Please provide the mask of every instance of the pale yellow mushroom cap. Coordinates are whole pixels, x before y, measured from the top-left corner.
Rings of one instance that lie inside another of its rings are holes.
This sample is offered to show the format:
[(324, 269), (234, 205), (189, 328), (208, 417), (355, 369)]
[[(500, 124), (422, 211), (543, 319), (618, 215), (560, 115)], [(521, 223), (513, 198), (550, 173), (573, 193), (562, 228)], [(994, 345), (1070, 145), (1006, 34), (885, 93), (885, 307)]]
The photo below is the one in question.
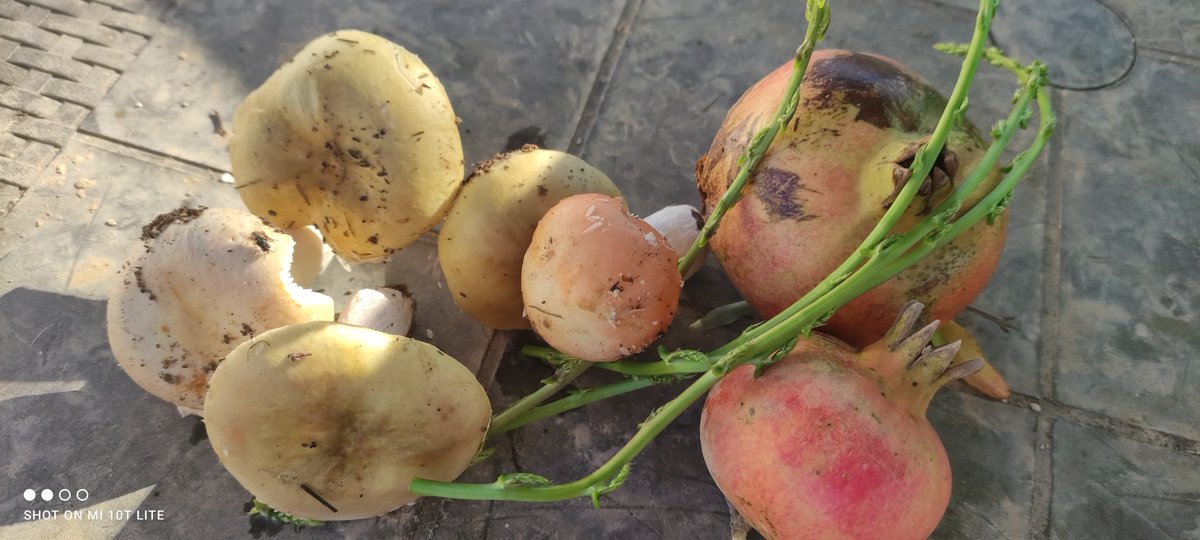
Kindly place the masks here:
[[(492, 413), (486, 392), (468, 369), (430, 344), (344, 323), (314, 322), (275, 329), (239, 346), (227, 357), (213, 377), (205, 407), (207, 432), (220, 463), (256, 498), (276, 509), (301, 518), (328, 520), (358, 519), (384, 514), (417, 498), (408, 489), (412, 477), (451, 481), (464, 471), (481, 445)], [(312, 491), (335, 509), (336, 513), (308, 492)]]
[(463, 176), (463, 154), (455, 113), (440, 82), (417, 56), (380, 36), (354, 30), (342, 30), (315, 39), (246, 98), (236, 111), (230, 143), (231, 163), (239, 192), (250, 211), (285, 229), (311, 224), (318, 227), (333, 250), (349, 262), (379, 261), (407, 245), (441, 220), (458, 190)]
[(181, 209), (160, 216), (143, 229), (142, 239), (123, 268), (107, 306), (108, 338), (116, 360), (134, 381), (149, 392), (193, 413), (202, 409), (207, 381), (221, 360), (242, 341), (267, 330), (299, 322), (334, 319), (333, 299), (297, 286), (289, 276), (294, 243), (289, 236), (243, 210)]

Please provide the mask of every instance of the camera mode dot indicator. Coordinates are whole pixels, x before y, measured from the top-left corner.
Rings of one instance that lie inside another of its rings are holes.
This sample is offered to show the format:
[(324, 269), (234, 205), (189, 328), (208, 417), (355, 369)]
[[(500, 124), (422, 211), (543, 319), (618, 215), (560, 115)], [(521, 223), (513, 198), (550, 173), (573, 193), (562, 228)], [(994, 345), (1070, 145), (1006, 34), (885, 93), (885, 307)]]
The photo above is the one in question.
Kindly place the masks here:
[(25, 500), (30, 502), (34, 501), (37, 495), (36, 491), (32, 489), (27, 489), (23, 491), (23, 496)]
[(52, 500), (54, 496), (53, 490), (49, 489), (43, 489), (41, 492), (41, 496), (42, 500), (48, 502)]

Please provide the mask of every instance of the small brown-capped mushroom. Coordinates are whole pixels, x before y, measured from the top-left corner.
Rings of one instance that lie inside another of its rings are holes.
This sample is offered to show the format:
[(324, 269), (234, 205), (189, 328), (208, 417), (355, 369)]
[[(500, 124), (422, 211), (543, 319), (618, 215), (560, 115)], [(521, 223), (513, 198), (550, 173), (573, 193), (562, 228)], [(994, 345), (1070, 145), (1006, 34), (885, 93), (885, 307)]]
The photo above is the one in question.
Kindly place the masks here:
[[(704, 223), (704, 217), (697, 209), (689, 205), (672, 205), (663, 208), (644, 218), (645, 222), (653, 227), (666, 238), (668, 245), (681, 258), (696, 240)], [(706, 245), (692, 264), (684, 273), (684, 279), (689, 278), (702, 267), (709, 250)]]
[(612, 361), (641, 351), (667, 330), (676, 313), (682, 282), (677, 269), (678, 258), (661, 234), (643, 221), (629, 214), (622, 199), (595, 194), (585, 194), (566, 198), (553, 207), (539, 223), (524, 259), (521, 287), (527, 315), (534, 330), (554, 348), (586, 361)]
[(380, 261), (403, 248), (442, 219), (459, 188), (463, 173), (463, 153), (454, 111), (441, 83), (416, 55), (380, 36), (356, 30), (341, 30), (315, 39), (243, 101), (236, 110), (230, 142), (230, 157), (237, 189), (250, 211), (285, 229), (312, 224), (318, 227), (333, 250), (350, 262)]
[(415, 308), (413, 296), (401, 287), (380, 287), (364, 289), (355, 292), (337, 318), (340, 323), (365, 327), (389, 334), (405, 336), (411, 329)]
[(520, 149), (496, 156), (476, 165), (456, 199), (438, 235), (438, 259), (454, 301), (464, 312), (487, 326), (498, 329), (529, 329), (529, 324), (523, 314), (520, 283), (522, 262), (539, 221), (547, 211), (565, 197), (586, 193), (599, 193), (619, 197), (619, 190), (605, 174), (574, 155), (527, 145)]
[(149, 392), (199, 415), (210, 375), (231, 350), (246, 339), (267, 330), (294, 323), (333, 319), (333, 299), (296, 285), (290, 277), (294, 243), (291, 237), (251, 214), (237, 209), (182, 208), (162, 215), (144, 227), (140, 243), (122, 269), (107, 306), (108, 338), (116, 360), (134, 381)]

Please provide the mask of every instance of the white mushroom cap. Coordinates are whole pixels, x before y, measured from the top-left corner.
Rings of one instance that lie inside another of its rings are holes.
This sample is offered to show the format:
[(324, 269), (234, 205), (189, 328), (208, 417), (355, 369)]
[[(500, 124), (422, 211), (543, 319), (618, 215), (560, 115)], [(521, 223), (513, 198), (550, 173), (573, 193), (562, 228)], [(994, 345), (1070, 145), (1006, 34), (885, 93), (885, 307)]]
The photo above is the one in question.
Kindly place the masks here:
[(341, 323), (365, 327), (389, 334), (404, 336), (408, 334), (412, 325), (415, 308), (413, 296), (402, 289), (389, 287), (362, 289), (355, 292), (336, 320)]
[(288, 235), (246, 212), (232, 209), (201, 209), (182, 208), (160, 216), (143, 229), (142, 241), (123, 268), (107, 306), (109, 343), (118, 362), (136, 383), (156, 396), (199, 414), (210, 374), (230, 351), (244, 340), (272, 328), (303, 322), (333, 319), (333, 299), (293, 284), (290, 273), (294, 242)]
[[(663, 208), (642, 219), (666, 238), (669, 246), (681, 259), (697, 238), (705, 220), (699, 210), (689, 205), (672, 205)], [(708, 253), (707, 245), (684, 274), (685, 279), (692, 276), (701, 267)]]
[(457, 119), (442, 84), (416, 55), (378, 35), (344, 29), (313, 40), (236, 108), (229, 151), (236, 187), (250, 211), (285, 229), (312, 224), (319, 228), (334, 251), (351, 262), (378, 261), (403, 248), (442, 219), (462, 182), (464, 163)]

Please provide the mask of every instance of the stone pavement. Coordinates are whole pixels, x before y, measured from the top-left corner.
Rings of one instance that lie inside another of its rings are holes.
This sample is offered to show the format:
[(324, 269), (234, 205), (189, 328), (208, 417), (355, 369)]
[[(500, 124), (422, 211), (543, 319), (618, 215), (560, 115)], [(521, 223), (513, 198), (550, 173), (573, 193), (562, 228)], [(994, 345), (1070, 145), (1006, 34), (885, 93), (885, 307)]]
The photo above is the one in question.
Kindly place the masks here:
[[(109, 282), (145, 222), (181, 204), (241, 207), (240, 199), (219, 177), (229, 167), (223, 128), (240, 99), (313, 36), (348, 26), (379, 33), (417, 52), (444, 83), (459, 116), (468, 163), (528, 142), (579, 154), (616, 180), (637, 214), (671, 203), (698, 203), (691, 168), (740, 91), (790, 56), (803, 32), (802, 1), (614, 0), (599, 2), (466, 0), (454, 3), (191, 0), (0, 0), (0, 457), (0, 538), (243, 538), (247, 536), (473, 538), (724, 538), (729, 512), (704, 467), (697, 445), (698, 407), (677, 421), (635, 462), (631, 479), (596, 511), (584, 500), (538, 505), (425, 500), (380, 518), (303, 530), (265, 528), (241, 514), (250, 497), (218, 464), (199, 423), (137, 388), (114, 363), (104, 335), (104, 310)], [(994, 281), (960, 322), (971, 329), (1017, 393), (1004, 404), (955, 385), (936, 399), (930, 413), (951, 457), (955, 478), (953, 500), (936, 538), (1200, 538), (1200, 309), (1200, 5), (1193, 0), (1005, 0), (991, 38), (1010, 53), (1050, 63), (1059, 126), (1044, 157), (1014, 199), (1008, 246)], [(499, 406), (533, 389), (548, 370), (511, 352), (530, 336), (490, 332), (457, 312), (439, 278), (433, 242), (428, 237), (387, 264), (328, 271), (319, 286), (334, 296), (365, 283), (406, 282), (419, 297), (416, 337), (430, 340), (476, 370)], [(647, 413), (679, 389), (670, 386), (599, 405), (502, 436), (493, 457), (469, 471), (463, 479), (488, 482), (501, 472), (530, 471), (564, 482), (587, 473), (618, 448)], [(879, 52), (902, 60), (945, 90), (952, 86), (958, 63), (931, 50), (932, 42), (969, 38), (976, 4), (970, 0), (835, 1), (827, 46)], [(1005, 74), (983, 67), (972, 94), (970, 117), (983, 126), (1004, 113), (1014, 85)], [(682, 323), (737, 297), (711, 262), (687, 287)], [(27, 509), (163, 510), (165, 519), (26, 520)], [(26, 488), (88, 490), (88, 501), (28, 503), (20, 495)], [(699, 335), (676, 327), (666, 344), (713, 347), (734, 335), (728, 330)], [(983, 314), (1013, 318), (1004, 327)]]

